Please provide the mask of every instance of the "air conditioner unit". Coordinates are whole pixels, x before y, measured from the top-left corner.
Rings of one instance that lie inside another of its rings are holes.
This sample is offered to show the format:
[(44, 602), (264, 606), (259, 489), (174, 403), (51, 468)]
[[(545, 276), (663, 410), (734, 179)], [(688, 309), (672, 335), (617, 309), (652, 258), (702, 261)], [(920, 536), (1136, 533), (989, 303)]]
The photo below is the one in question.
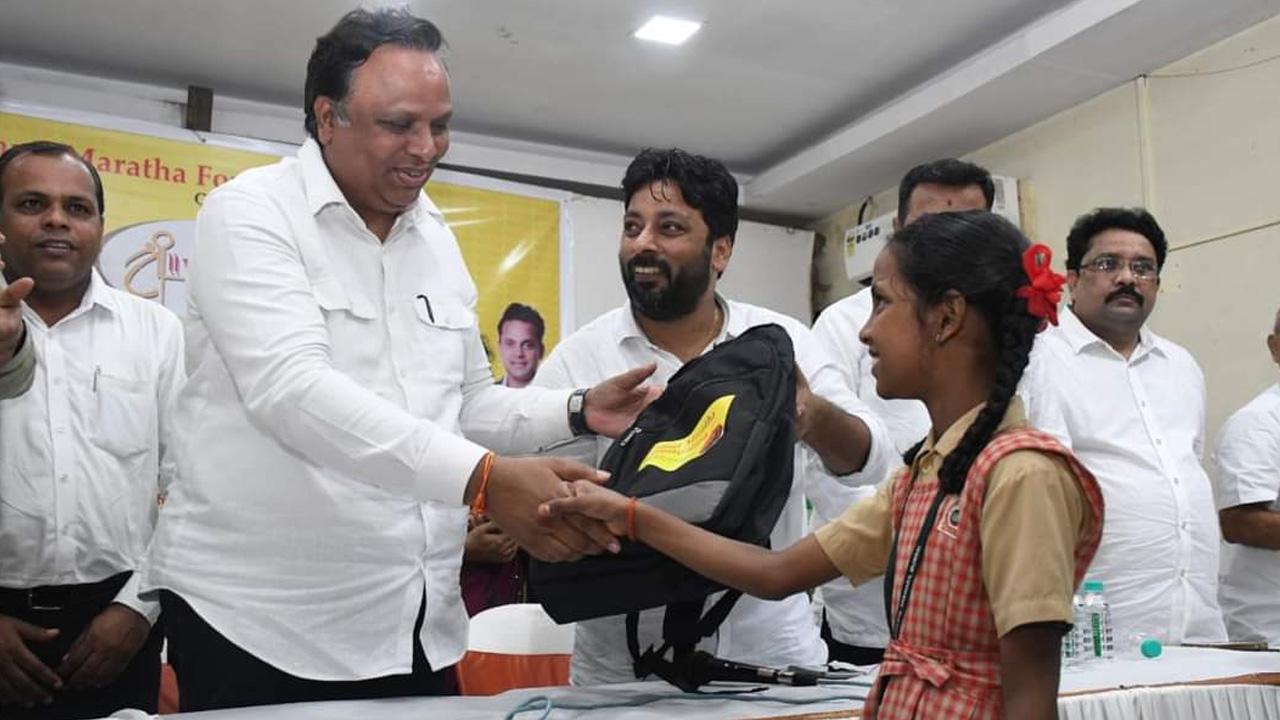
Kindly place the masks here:
[[(893, 234), (893, 223), (896, 213), (887, 213), (848, 229), (844, 238), (844, 253), (846, 273), (850, 279), (868, 285), (875, 259)], [(995, 192), (992, 211), (1004, 217), (1017, 226), (1021, 227), (1021, 217), (1017, 177), (992, 176)]]

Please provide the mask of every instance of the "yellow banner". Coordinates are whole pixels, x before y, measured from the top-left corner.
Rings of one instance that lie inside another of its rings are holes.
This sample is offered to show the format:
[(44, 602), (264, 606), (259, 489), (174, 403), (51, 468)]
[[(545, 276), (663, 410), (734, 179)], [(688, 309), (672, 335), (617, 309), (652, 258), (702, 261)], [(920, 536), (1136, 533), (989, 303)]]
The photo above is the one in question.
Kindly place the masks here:
[[(14, 145), (35, 140), (49, 140), (70, 144), (101, 173), (105, 192), (106, 216), (104, 245), (99, 265), (107, 282), (138, 295), (160, 301), (180, 315), (185, 314), (185, 277), (194, 241), (194, 218), (207, 193), (245, 169), (275, 162), (278, 156), (0, 112), (0, 152)], [(428, 192), (454, 230), (479, 292), (478, 316), (487, 347), (491, 349), (495, 378), (505, 375), (500, 356), (497, 323), (508, 303), (517, 302), (534, 307), (545, 321), (544, 345), (548, 353), (559, 337), (560, 206), (559, 202), (435, 181), (430, 182)]]

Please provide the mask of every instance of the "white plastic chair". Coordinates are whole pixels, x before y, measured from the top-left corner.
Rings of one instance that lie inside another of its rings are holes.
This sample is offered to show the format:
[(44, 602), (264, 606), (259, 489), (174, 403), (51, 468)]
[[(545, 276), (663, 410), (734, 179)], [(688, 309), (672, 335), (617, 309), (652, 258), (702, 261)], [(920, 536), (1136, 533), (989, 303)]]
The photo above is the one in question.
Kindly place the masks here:
[(510, 604), (487, 609), (471, 618), (467, 653), (456, 667), (460, 690), (465, 695), (491, 695), (515, 688), (567, 685), (574, 638), (574, 624), (557, 625), (538, 604)]

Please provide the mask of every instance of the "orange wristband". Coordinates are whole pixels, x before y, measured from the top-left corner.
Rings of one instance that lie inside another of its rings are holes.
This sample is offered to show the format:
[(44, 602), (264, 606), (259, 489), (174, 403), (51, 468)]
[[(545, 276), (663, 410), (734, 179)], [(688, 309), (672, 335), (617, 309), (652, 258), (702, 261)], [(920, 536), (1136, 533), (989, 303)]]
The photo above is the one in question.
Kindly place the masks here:
[(628, 502), (626, 513), (626, 530), (627, 538), (632, 542), (636, 541), (635, 524), (635, 518), (638, 499), (633, 495)]
[(471, 513), (474, 515), (483, 515), (486, 511), (486, 493), (492, 467), (496, 457), (493, 452), (487, 452), (482, 459), (480, 469), (480, 484), (477, 492), (471, 504)]

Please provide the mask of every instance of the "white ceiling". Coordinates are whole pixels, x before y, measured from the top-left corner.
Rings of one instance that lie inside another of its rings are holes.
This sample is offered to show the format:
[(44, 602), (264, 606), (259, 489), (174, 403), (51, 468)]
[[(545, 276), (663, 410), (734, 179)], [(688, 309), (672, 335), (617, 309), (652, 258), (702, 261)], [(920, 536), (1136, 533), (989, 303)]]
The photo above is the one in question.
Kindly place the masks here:
[[(801, 217), (818, 217), (893, 183), (906, 166), (932, 157), (966, 152), (1280, 12), (1278, 0), (667, 0), (416, 0), (407, 4), (444, 30), (454, 87), (455, 127), (470, 145), (532, 149), (533, 162), (503, 169), (501, 155), (486, 154), (492, 168), (593, 183), (620, 171), (629, 156), (644, 146), (678, 146), (724, 159), (744, 180), (744, 201), (755, 209)], [(0, 0), (0, 61), (173, 87), (208, 85), (219, 95), (299, 107), (306, 62), (314, 39), (355, 3), (350, 0)], [(629, 34), (655, 11), (707, 22), (687, 45), (676, 48), (637, 42)], [(590, 157), (604, 173), (582, 173), (558, 159)]]

